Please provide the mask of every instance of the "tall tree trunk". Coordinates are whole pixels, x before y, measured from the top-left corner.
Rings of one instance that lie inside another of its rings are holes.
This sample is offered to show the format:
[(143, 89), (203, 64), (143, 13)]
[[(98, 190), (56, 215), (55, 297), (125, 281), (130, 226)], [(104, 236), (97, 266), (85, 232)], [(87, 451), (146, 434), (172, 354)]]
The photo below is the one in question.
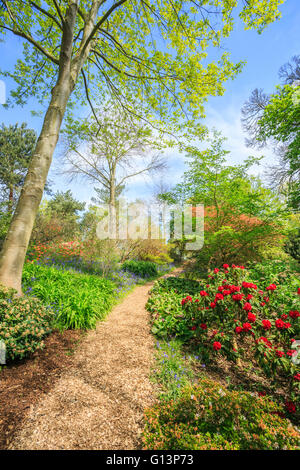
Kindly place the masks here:
[(115, 183), (115, 179), (114, 175), (111, 179), (110, 183), (109, 212), (110, 233), (110, 237), (115, 240), (117, 236), (117, 225), (116, 204), (116, 196)]
[(21, 295), (22, 291), (21, 287), (22, 271), (29, 242), (39, 205), (41, 200), (52, 158), (58, 139), (62, 121), (70, 95), (73, 89), (83, 62), (79, 63), (76, 74), (72, 74), (71, 66), (74, 28), (78, 7), (77, 1), (73, 0), (70, 4), (65, 16), (60, 52), (58, 76), (56, 84), (52, 91), (52, 97), (44, 119), (43, 126), (35, 148), (11, 224), (0, 254), (0, 283), (13, 288)]
[(42, 196), (53, 154), (56, 146), (63, 117), (71, 91), (71, 86), (69, 78), (65, 77), (61, 80), (59, 80), (52, 93), (52, 98), (48, 109), (46, 113), (42, 129), (28, 170), (17, 206), (6, 238), (3, 245), (0, 257), (0, 283), (6, 286), (16, 289), (21, 295), (21, 280), (24, 261), (35, 219)]

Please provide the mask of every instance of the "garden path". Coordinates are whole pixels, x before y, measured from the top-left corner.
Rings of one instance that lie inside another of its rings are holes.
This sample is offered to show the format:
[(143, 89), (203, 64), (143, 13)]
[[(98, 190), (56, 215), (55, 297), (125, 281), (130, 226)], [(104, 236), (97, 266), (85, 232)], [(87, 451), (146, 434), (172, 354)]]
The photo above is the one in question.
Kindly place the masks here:
[[(125, 449), (129, 450), (141, 448), (141, 434), (143, 427), (143, 409), (153, 403), (155, 396), (155, 386), (149, 380), (150, 371), (154, 358), (154, 340), (150, 332), (148, 313), (145, 306), (152, 283), (136, 287), (121, 303), (114, 308), (105, 321), (99, 322), (97, 328), (86, 335), (74, 355), (73, 365), (63, 374), (48, 393), (42, 397), (38, 403), (32, 407), (21, 428), (11, 443), (9, 449), (81, 449), (108, 450)], [(178, 274), (178, 269), (170, 275)]]

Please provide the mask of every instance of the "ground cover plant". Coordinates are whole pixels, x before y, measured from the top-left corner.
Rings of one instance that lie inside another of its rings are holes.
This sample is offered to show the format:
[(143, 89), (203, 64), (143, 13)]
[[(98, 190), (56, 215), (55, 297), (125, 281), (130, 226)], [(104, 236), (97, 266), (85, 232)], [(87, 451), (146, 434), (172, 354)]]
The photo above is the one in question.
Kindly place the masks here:
[(282, 418), (283, 409), (267, 397), (259, 397), (246, 392), (235, 392), (229, 391), (218, 383), (203, 377), (196, 385), (188, 385), (183, 388), (178, 398), (174, 400), (163, 400), (145, 412), (146, 425), (143, 437), (144, 449), (167, 450), (255, 450), (297, 449), (300, 442), (300, 434), (287, 419)]
[[(163, 351), (157, 360), (157, 369), (154, 375), (164, 390), (156, 407), (147, 411), (144, 439), (145, 449), (262, 449), (293, 448), (300, 445), (300, 440), (290, 423), (299, 424), (299, 394), (300, 374), (297, 353), (299, 334), (299, 280), (295, 272), (283, 269), (282, 262), (271, 262), (254, 265), (248, 270), (243, 266), (225, 264), (209, 273), (207, 278), (200, 281), (172, 278), (156, 281), (146, 306), (151, 314), (152, 331), (158, 339), (159, 350)], [(240, 411), (227, 416), (223, 403), (226, 399), (231, 403), (230, 407)], [(206, 401), (203, 396), (204, 381), (213, 378)], [(201, 420), (193, 417), (194, 400), (202, 409)], [(225, 426), (212, 430), (212, 423), (221, 419)], [(212, 405), (214, 410), (208, 424), (205, 417)], [(224, 382), (225, 369), (229, 366), (232, 373)], [(249, 409), (256, 406), (256, 414), (249, 414)], [(241, 414), (246, 417), (242, 424), (237, 417)], [(220, 392), (216, 395), (212, 392), (216, 386)], [(187, 411), (187, 416), (180, 412), (185, 407)], [(195, 374), (191, 378), (191, 366)], [(214, 366), (221, 362), (220, 368)], [(284, 441), (284, 435), (290, 436)], [(244, 382), (239, 377), (247, 378)]]

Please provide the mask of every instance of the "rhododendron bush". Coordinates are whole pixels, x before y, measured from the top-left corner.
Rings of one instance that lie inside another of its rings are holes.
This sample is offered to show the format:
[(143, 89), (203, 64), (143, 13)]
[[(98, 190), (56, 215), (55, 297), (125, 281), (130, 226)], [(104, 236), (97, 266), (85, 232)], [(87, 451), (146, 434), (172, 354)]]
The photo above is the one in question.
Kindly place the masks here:
[[(185, 341), (191, 342), (198, 349), (202, 361), (207, 362), (221, 354), (241, 367), (250, 359), (275, 384), (278, 379), (286, 381), (292, 403), (296, 398), (300, 387), (298, 357), (300, 343), (299, 304), (299, 296), (295, 286), (283, 303), (280, 284), (264, 280), (260, 284), (252, 282), (249, 271), (243, 266), (225, 264), (220, 268), (216, 268), (211, 271), (207, 280), (201, 283), (197, 292), (192, 292), (183, 294), (176, 289), (170, 289), (170, 278), (168, 291), (163, 291), (158, 282), (148, 303), (148, 307), (152, 314), (152, 331), (159, 336), (175, 335)], [(294, 412), (291, 406), (289, 412)]]

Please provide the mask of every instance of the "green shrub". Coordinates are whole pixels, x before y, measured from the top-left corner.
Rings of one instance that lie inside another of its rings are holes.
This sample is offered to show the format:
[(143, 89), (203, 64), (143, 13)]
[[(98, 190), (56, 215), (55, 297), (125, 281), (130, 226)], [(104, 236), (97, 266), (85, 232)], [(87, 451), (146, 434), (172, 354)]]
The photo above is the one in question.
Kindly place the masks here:
[(287, 419), (281, 418), (282, 409), (267, 397), (261, 397), (245, 392), (235, 392), (229, 391), (218, 383), (207, 379), (202, 379), (198, 385), (186, 387), (178, 399), (162, 401), (145, 411), (146, 424), (143, 436), (144, 449), (155, 450), (214, 450), (218, 449), (243, 450), (257, 449), (262, 450), (289, 449), (296, 449), (300, 444), (300, 434)]
[(148, 261), (143, 261), (129, 260), (131, 261), (126, 261), (122, 266), (122, 270), (131, 272), (132, 273), (143, 278), (153, 277), (158, 275), (158, 270), (156, 264), (152, 262)]
[(42, 300), (44, 304), (51, 305), (56, 312), (56, 325), (62, 328), (91, 329), (95, 327), (97, 320), (103, 319), (110, 310), (116, 299), (116, 286), (112, 281), (93, 275), (84, 274), (56, 268), (48, 266), (44, 266), (33, 263), (26, 263), (23, 273), (23, 291), (29, 291), (37, 297)]
[(53, 311), (43, 305), (38, 299), (25, 297), (15, 297), (15, 291), (11, 289), (7, 289), (0, 286), (0, 340), (4, 341), (8, 360), (21, 359), (34, 351), (43, 347), (43, 338), (50, 333), (54, 317)]

